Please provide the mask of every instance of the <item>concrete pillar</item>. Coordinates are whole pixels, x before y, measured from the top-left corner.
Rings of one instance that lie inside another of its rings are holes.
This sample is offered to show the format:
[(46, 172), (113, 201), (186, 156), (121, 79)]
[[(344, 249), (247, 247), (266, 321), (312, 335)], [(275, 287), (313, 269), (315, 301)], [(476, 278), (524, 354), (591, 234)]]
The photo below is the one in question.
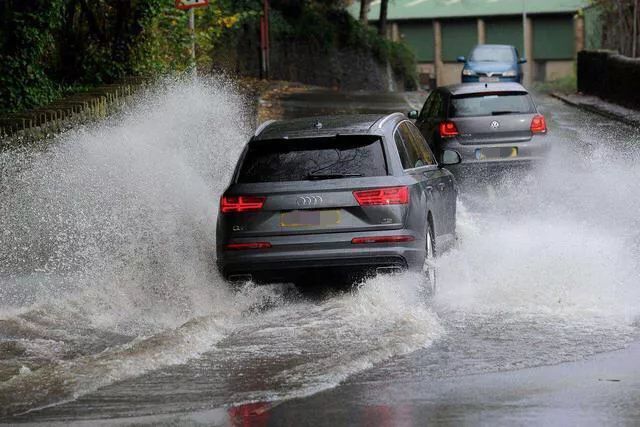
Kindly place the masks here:
[(442, 76), (444, 64), (442, 60), (442, 40), (441, 23), (437, 20), (433, 20), (434, 44), (434, 63), (436, 83), (438, 86), (442, 81)]
[(486, 34), (485, 23), (484, 19), (478, 17), (477, 22), (477, 26), (478, 44), (485, 44), (486, 42)]
[(575, 42), (575, 46), (576, 56), (577, 58), (577, 53), (585, 49), (585, 26), (584, 17), (581, 15), (576, 15), (574, 20)]
[(524, 66), (524, 70), (525, 74), (523, 83), (526, 85), (530, 85), (533, 81), (533, 74), (535, 67), (533, 53), (533, 26), (532, 19), (528, 16), (524, 22), (524, 46), (527, 62)]
[(399, 27), (397, 23), (398, 22), (393, 22), (390, 26), (390, 38), (391, 40), (396, 42), (400, 41), (400, 34)]

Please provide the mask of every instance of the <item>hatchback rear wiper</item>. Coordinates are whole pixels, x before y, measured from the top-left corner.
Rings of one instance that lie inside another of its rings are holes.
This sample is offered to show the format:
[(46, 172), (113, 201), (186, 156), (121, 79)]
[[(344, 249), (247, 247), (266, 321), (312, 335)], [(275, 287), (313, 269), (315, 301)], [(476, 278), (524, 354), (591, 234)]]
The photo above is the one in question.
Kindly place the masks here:
[(492, 111), (491, 115), (495, 116), (496, 115), (501, 115), (516, 114), (520, 114), (520, 112), (518, 111)]
[(333, 174), (310, 174), (306, 176), (307, 181), (308, 180), (317, 180), (332, 179), (336, 179), (354, 177), (362, 177), (363, 175), (364, 174), (354, 173), (335, 173)]

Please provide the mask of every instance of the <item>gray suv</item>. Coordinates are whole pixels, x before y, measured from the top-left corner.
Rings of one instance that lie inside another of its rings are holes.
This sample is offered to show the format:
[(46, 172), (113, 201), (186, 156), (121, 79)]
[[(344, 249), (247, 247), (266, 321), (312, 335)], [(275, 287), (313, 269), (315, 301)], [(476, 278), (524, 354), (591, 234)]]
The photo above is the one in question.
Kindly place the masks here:
[[(252, 280), (259, 282), (298, 282), (316, 278), (326, 278), (333, 273), (364, 274), (408, 270), (425, 272), (431, 286), (435, 286), (435, 269), (430, 261), (436, 254), (450, 247), (455, 239), (457, 189), (452, 174), (437, 163), (435, 157), (417, 128), (401, 112), (388, 115), (360, 115), (306, 118), (265, 123), (259, 128), (246, 146), (239, 160), (230, 185), (221, 197), (217, 228), (217, 264), (222, 275), (231, 281)], [(444, 155), (446, 164), (459, 164), (460, 156), (452, 150)]]

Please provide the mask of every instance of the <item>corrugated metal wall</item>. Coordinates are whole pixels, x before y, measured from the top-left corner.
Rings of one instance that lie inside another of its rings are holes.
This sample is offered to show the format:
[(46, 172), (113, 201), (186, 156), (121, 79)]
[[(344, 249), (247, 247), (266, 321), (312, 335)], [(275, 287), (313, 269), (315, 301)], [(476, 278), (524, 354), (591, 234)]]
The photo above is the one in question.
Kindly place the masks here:
[(517, 16), (516, 17), (494, 18), (485, 19), (486, 44), (501, 44), (512, 45), (516, 47), (520, 56), (524, 56), (523, 44), (524, 40), (522, 18)]
[(455, 62), (458, 56), (467, 56), (472, 48), (478, 43), (477, 26), (477, 20), (473, 19), (463, 19), (465, 20), (447, 21), (442, 21), (442, 60), (445, 62)]
[(603, 39), (603, 27), (601, 13), (600, 9), (596, 7), (590, 7), (584, 10), (585, 28), (585, 48), (588, 50), (594, 50), (601, 49), (603, 45), (602, 43)]
[(435, 57), (434, 50), (434, 35), (432, 21), (422, 21), (420, 22), (403, 22), (399, 24), (399, 31), (402, 38), (409, 46), (413, 51), (418, 62), (433, 62)]
[(533, 57), (537, 60), (570, 60), (574, 58), (575, 52), (575, 37), (573, 17), (570, 15), (553, 15), (551, 16), (535, 16), (533, 19)]

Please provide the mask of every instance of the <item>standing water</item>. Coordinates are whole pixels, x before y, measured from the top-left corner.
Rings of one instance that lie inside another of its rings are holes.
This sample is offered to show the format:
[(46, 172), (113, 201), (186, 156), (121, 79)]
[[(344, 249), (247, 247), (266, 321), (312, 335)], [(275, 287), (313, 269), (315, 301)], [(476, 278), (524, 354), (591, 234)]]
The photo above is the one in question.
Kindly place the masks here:
[[(0, 362), (0, 417), (78, 399), (74, 414), (89, 406), (92, 416), (99, 416), (100, 395), (135, 395), (139, 404), (111, 402), (101, 415), (171, 411), (308, 395), (357, 376), (374, 379), (485, 372), (562, 362), (625, 346), (636, 336), (640, 299), (638, 283), (640, 172), (636, 147), (616, 147), (607, 131), (574, 126), (571, 114), (553, 115), (557, 143), (550, 162), (524, 174), (464, 186), (460, 199), (457, 248), (440, 258), (440, 292), (434, 300), (424, 302), (421, 278), (411, 274), (372, 278), (350, 294), (330, 294), (317, 300), (303, 299), (283, 286), (258, 287), (248, 284), (235, 293), (216, 275), (214, 258), (216, 205), (249, 133), (246, 100), (227, 81), (167, 82), (141, 95), (136, 103), (112, 119), (64, 134), (47, 146), (27, 146), (0, 152)], [(169, 390), (176, 394), (170, 404), (159, 398)]]

